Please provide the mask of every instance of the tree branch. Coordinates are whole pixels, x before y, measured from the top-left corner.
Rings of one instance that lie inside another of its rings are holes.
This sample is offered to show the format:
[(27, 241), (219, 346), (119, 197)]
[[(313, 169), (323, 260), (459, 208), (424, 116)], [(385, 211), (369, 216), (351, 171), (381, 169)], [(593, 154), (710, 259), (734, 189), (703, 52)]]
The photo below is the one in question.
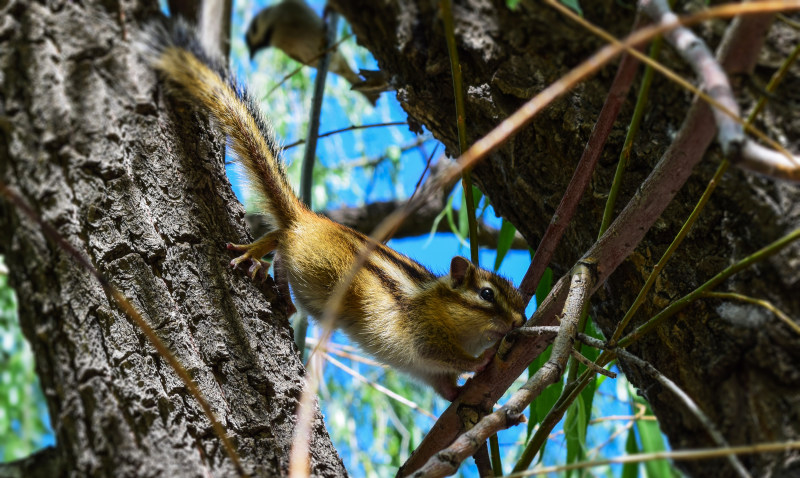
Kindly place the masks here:
[[(695, 99), (677, 136), (651, 173), (604, 235), (595, 242), (583, 257), (593, 259), (596, 265), (598, 277), (595, 283), (598, 288), (634, 249), (674, 197), (704, 154), (714, 137), (715, 127), (710, 107), (703, 101)], [(453, 441), (460, 431), (456, 409), (470, 403), (478, 404), (491, 411), (492, 400), (497, 400), (530, 363), (546, 347), (547, 339), (521, 337), (512, 344), (500, 346), (508, 353), (503, 367), (497, 367), (494, 362), (467, 384), (459, 399), (444, 412), (437, 423), (401, 469), (400, 473), (408, 473), (419, 468), (435, 453)], [(565, 278), (561, 278), (527, 325), (553, 325), (557, 309), (565, 299), (567, 290)], [(743, 17), (729, 28), (723, 40), (729, 47), (721, 53), (720, 62), (725, 65), (730, 55), (739, 55), (739, 50), (750, 51), (741, 44), (752, 41), (749, 37), (745, 39), (739, 37), (740, 29), (752, 28), (754, 23), (763, 22), (763, 17)], [(748, 58), (737, 58), (739, 65), (753, 64), (757, 58), (757, 52)]]
[[(712, 110), (717, 127), (717, 137), (724, 155), (734, 164), (742, 168), (779, 179), (800, 181), (800, 159), (785, 152), (780, 152), (758, 145), (744, 135), (742, 125), (733, 118), (715, 106)], [(703, 41), (689, 29), (685, 27), (680, 27), (666, 33), (665, 38), (692, 68), (699, 77), (709, 95), (720, 105), (738, 117), (740, 109), (734, 97), (726, 72)], [(677, 18), (665, 0), (640, 0), (640, 8), (656, 22), (664, 24), (672, 23)], [(740, 37), (749, 41), (746, 47), (751, 54), (756, 54), (761, 48), (765, 34), (764, 28), (770, 25), (774, 15), (762, 15), (763, 21), (758, 24), (763, 28), (753, 28), (740, 32)], [(753, 67), (742, 64), (749, 70)]]

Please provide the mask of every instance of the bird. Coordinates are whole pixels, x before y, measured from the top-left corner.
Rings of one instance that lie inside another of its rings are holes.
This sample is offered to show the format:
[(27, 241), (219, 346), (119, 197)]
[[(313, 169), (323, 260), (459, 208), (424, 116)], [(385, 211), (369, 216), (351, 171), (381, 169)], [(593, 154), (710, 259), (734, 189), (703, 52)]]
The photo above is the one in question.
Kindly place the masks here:
[[(246, 43), (252, 60), (257, 52), (268, 47), (276, 47), (296, 61), (309, 66), (316, 67), (322, 55), (325, 42), (325, 26), (321, 17), (303, 0), (284, 0), (260, 11), (251, 21), (246, 32)], [(358, 92), (358, 85), (365, 81), (350, 66), (342, 54), (336, 49), (330, 58), (329, 71), (345, 78)], [(374, 106), (380, 92), (360, 91)]]

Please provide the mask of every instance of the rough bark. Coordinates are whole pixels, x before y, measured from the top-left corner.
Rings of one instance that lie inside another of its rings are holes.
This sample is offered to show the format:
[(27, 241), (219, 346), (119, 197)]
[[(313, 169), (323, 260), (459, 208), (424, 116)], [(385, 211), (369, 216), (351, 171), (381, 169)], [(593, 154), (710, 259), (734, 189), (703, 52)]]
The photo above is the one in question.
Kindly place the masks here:
[[(800, 338), (767, 311), (737, 303), (705, 300), (686, 309), (631, 349), (680, 385), (712, 419), (731, 445), (794, 439), (800, 436)], [(464, 0), (455, 2), (456, 36), (467, 93), (467, 123), (471, 142), (481, 137), (533, 95), (597, 49), (601, 42), (539, 2), (524, 2), (512, 13), (502, 0)], [(474, 170), (475, 179), (499, 213), (512, 221), (535, 249), (568, 182), (604, 98), (613, 70), (613, 64), (553, 105)], [(411, 124), (423, 125), (455, 152), (457, 139), (450, 68), (436, 2), (388, 0), (355, 1), (333, 0), (334, 6), (348, 19), (360, 44), (368, 48), (391, 79)], [(717, 272), (800, 225), (800, 193), (796, 186), (768, 180), (733, 169), (727, 173), (694, 231), (664, 272), (635, 322), (639, 323), (713, 276)], [(616, 270), (594, 301), (594, 314), (605, 333), (611, 332), (686, 217), (721, 159), (713, 147), (632, 256)], [(624, 205), (671, 141), (685, 114), (691, 96), (660, 77), (654, 86), (647, 115), (636, 144), (617, 210)], [(558, 249), (552, 267), (561, 274), (594, 242), (633, 100), (611, 136), (589, 191)], [(796, 245), (730, 280), (720, 288), (770, 300), (792, 317), (800, 317), (800, 247)], [(714, 446), (707, 434), (673, 397), (640, 372), (622, 364), (630, 380), (647, 396), (674, 448)], [(792, 151), (800, 149), (800, 117), (796, 106), (800, 100), (797, 65), (759, 126), (766, 127)], [(632, 23), (632, 12), (621, 8), (617, 1), (581, 2), (586, 18), (622, 37)], [(787, 52), (797, 34), (776, 23), (756, 71), (757, 83), (765, 84)], [(797, 452), (742, 457), (754, 476), (789, 476), (797, 471)], [(723, 460), (680, 464), (693, 476), (727, 476), (730, 472)], [(715, 47), (727, 22), (717, 21), (697, 29)], [(668, 50), (661, 58), (689, 79), (689, 70)], [(738, 98), (745, 106), (753, 100), (746, 92)]]
[[(46, 4), (11, 0), (0, 5), (0, 177), (130, 299), (194, 378), (234, 442), (248, 473), (263, 476), (285, 475), (304, 369), (296, 352), (284, 305), (269, 282), (259, 289), (229, 267), (225, 241), (247, 241), (243, 207), (235, 199), (223, 169), (223, 141), (202, 117), (164, 98), (154, 75), (137, 56), (130, 41), (141, 24), (159, 12), (156, 2), (54, 2)], [(235, 476), (235, 471), (197, 403), (173, 371), (105, 293), (96, 280), (82, 270), (28, 218), (7, 201), (0, 201), (0, 253), (4, 254), (19, 301), (21, 326), (33, 349), (57, 441), (53, 460), (62, 476)], [(317, 412), (311, 446), (313, 474), (340, 477), (346, 473)], [(24, 464), (23, 472), (32, 476), (37, 465)]]

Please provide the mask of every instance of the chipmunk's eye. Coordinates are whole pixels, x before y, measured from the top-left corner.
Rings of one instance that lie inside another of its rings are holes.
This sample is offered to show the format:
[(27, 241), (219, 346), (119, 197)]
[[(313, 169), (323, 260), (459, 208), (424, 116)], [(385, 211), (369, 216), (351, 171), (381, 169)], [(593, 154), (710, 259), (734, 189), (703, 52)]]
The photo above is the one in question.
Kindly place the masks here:
[(493, 302), (494, 300), (494, 293), (492, 289), (490, 288), (482, 288), (479, 293), (480, 297), (484, 300), (489, 302)]

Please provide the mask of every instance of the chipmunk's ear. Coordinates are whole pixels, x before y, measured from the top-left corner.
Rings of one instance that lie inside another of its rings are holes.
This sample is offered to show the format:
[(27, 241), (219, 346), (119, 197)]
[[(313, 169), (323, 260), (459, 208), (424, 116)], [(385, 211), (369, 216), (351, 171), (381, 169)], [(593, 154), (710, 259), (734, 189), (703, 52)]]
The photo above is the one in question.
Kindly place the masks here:
[(467, 259), (461, 256), (457, 256), (452, 259), (450, 269), (450, 276), (452, 285), (454, 288), (462, 285), (471, 271), (476, 267)]

